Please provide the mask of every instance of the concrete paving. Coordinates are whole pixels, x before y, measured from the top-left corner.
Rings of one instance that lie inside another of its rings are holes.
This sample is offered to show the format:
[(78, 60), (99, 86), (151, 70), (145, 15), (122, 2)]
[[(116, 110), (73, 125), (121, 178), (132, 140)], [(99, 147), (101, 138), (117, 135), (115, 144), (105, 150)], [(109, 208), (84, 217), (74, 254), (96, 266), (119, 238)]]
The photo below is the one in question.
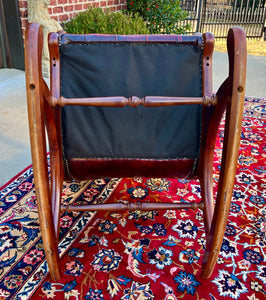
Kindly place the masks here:
[[(0, 187), (26, 167), (31, 164), (31, 160), (29, 140), (27, 112), (26, 102), (25, 81), (25, 75), (23, 71), (12, 69), (0, 69), (0, 156)], [(248, 56), (246, 95), (260, 97), (266, 97), (266, 57), (254, 56)], [(213, 90), (216, 91), (220, 85), (228, 75), (228, 61), (226, 53), (214, 52), (213, 63)]]
[(25, 81), (25, 74), (23, 71), (12, 69), (0, 69), (0, 146), (0, 187), (6, 182), (30, 164), (31, 164), (31, 159), (29, 141), (28, 124), (26, 100)]
[[(247, 69), (246, 90), (245, 94), (248, 96), (266, 97), (266, 56), (258, 56), (248, 55), (247, 62)], [(213, 88), (215, 92), (223, 81), (227, 73), (228, 75), (228, 58), (227, 53), (218, 52), (214, 52), (213, 57)]]

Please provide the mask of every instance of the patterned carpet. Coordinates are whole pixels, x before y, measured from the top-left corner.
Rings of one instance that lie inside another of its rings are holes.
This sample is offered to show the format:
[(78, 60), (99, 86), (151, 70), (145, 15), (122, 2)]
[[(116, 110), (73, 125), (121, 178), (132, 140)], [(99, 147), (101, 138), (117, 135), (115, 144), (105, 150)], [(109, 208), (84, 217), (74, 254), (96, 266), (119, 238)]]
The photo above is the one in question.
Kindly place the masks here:
[[(52, 281), (47, 271), (38, 222), (34, 181), (31, 167), (25, 170), (0, 190), (0, 299), (140, 299), (235, 299), (265, 299), (266, 293), (266, 165), (266, 145), (265, 141), (266, 99), (248, 98), (245, 102), (245, 115), (243, 121), (239, 160), (231, 208), (225, 236), (216, 267), (210, 280), (202, 280), (200, 276), (202, 255), (205, 247), (205, 236), (201, 210), (194, 212), (189, 210), (152, 212), (98, 213), (87, 212), (63, 213), (60, 222), (60, 246), (62, 278), (59, 282)], [(63, 199), (65, 203), (76, 201), (82, 203), (116, 201), (185, 201), (200, 200), (200, 187), (198, 181), (188, 182), (184, 180), (135, 178), (127, 179), (98, 180), (78, 183), (69, 183), (64, 186)], [(218, 179), (218, 165), (221, 155), (221, 143), (223, 139), (223, 123), (219, 130), (215, 160), (214, 188), (216, 191)]]

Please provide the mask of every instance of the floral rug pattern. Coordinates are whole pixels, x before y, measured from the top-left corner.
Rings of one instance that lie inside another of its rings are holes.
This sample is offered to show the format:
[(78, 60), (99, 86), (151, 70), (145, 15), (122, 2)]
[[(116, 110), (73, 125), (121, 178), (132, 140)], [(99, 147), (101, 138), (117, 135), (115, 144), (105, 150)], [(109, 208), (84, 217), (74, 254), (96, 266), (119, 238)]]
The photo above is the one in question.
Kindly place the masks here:
[[(0, 299), (143, 299), (248, 299), (252, 300), (265, 299), (266, 295), (266, 158), (265, 128), (266, 114), (266, 98), (248, 98), (245, 102), (245, 113), (243, 121), (238, 167), (230, 212), (225, 235), (217, 264), (210, 280), (204, 280), (200, 277), (202, 256), (206, 245), (202, 212), (188, 210), (143, 212), (139, 211), (112, 213), (75, 212), (62, 214), (60, 221), (60, 239), (59, 248), (61, 260), (62, 279), (57, 282), (52, 281), (47, 271), (39, 228), (33, 177), (31, 167), (0, 189)], [(65, 184), (63, 192), (63, 203), (77, 202), (81, 203), (100, 202), (154, 201), (183, 202), (200, 201), (200, 187), (198, 181), (193, 181), (152, 178), (135, 178), (131, 179), (102, 179), (86, 182)], [(218, 166), (221, 156), (221, 151), (217, 150), (215, 155), (214, 174), (214, 190), (216, 191), (219, 177)], [(224, 124), (221, 124), (217, 141), (217, 149), (221, 148)]]

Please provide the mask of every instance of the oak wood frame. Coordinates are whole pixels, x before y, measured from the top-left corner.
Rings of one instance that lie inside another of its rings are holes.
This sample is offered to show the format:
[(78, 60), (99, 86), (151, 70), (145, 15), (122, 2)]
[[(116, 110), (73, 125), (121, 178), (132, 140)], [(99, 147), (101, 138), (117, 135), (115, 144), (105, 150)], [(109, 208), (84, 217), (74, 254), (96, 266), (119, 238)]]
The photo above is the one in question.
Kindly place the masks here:
[[(214, 45), (214, 36), (209, 33), (204, 34), (203, 73), (203, 98), (195, 99), (202, 102), (207, 100), (207, 106), (203, 107), (203, 121), (201, 149), (198, 176), (201, 186), (202, 201), (198, 204), (149, 203), (137, 204), (132, 203), (126, 204), (116, 203), (81, 206), (80, 210), (93, 210), (98, 211), (108, 209), (114, 211), (127, 209), (132, 210), (138, 209), (149, 210), (191, 208), (200, 208), (204, 210), (204, 218), (207, 241), (206, 250), (204, 254), (202, 268), (202, 277), (206, 279), (210, 277), (217, 261), (225, 230), (232, 194), (239, 147), (242, 116), (244, 101), (246, 69), (246, 41), (244, 31), (237, 26), (229, 30), (227, 42), (229, 59), (229, 75), (217, 92), (215, 97), (212, 92), (212, 53)], [(42, 77), (41, 66), (42, 47), (43, 43), (42, 30), (39, 24), (31, 23), (26, 32), (25, 47), (26, 84), (32, 158), (36, 192), (41, 230), (46, 257), (52, 279), (56, 280), (60, 278), (58, 247), (58, 239), (59, 217), (61, 211), (78, 208), (60, 205), (62, 187), (64, 176), (62, 153), (60, 110), (60, 105), (70, 104), (60, 97), (60, 67), (58, 43), (59, 33), (51, 33), (49, 39), (49, 45), (51, 61), (50, 75), (51, 77), (50, 90)], [(226, 109), (226, 120), (223, 150), (218, 191), (216, 197), (216, 205), (214, 206), (212, 183), (213, 179), (213, 161), (215, 141), (220, 121)], [(170, 99), (151, 97), (148, 101), (146, 96), (146, 101), (152, 105), (172, 105), (171, 100), (175, 100), (175, 105), (187, 103), (187, 99)], [(116, 101), (108, 98), (108, 103), (115, 106), (128, 104), (133, 106), (144, 104), (144, 100), (133, 98)], [(49, 181), (47, 158), (47, 152), (45, 134), (45, 128), (48, 134), (51, 165)], [(92, 105), (106, 104), (106, 99), (93, 101)], [(89, 99), (83, 99), (79, 104), (90, 103)], [(69, 102), (78, 101), (73, 99)], [(209, 107), (210, 104), (215, 106)]]

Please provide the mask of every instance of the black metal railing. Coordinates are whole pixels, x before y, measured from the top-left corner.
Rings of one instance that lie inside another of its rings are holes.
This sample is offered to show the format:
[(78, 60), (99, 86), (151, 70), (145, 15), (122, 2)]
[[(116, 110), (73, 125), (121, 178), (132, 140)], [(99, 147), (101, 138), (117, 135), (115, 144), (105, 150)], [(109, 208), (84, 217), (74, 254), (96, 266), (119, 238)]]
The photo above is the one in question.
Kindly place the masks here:
[(180, 0), (180, 6), (190, 14), (184, 22), (191, 24), (191, 33), (211, 31), (215, 34), (216, 38), (225, 38), (230, 27), (235, 26), (241, 26), (245, 31), (248, 38), (258, 38), (262, 37), (265, 27), (266, 7), (265, 0)]

